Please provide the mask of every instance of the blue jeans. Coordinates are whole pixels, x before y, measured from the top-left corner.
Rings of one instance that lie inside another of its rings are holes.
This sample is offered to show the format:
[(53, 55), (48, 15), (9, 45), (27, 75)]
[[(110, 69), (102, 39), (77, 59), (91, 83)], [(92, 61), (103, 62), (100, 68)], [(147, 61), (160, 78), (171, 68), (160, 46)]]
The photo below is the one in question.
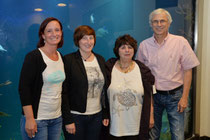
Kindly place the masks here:
[(76, 131), (75, 135), (71, 134), (70, 134), (66, 131), (65, 126), (63, 126), (63, 130), (65, 138), (65, 140), (99, 140), (102, 124), (102, 112), (97, 113), (92, 115), (81, 115), (73, 114), (73, 120), (75, 124), (76, 130)]
[(167, 114), (170, 127), (171, 136), (172, 136), (171, 140), (184, 140), (184, 112), (181, 113), (177, 111), (178, 107), (178, 103), (180, 100), (182, 96), (182, 94), (183, 88), (182, 88), (174, 92), (176, 93), (172, 95), (163, 95), (159, 93), (155, 94), (154, 95), (154, 119), (155, 123), (153, 128), (151, 129), (150, 134), (150, 139), (153, 140), (159, 140), (160, 136), (161, 129), (162, 123), (162, 115), (165, 108)]
[(25, 130), (25, 124), (26, 120), (24, 116), (23, 117), (22, 115), (20, 124), (21, 128), (21, 132), (22, 138), (24, 140), (60, 140), (61, 133), (62, 129), (62, 117), (56, 118), (57, 119), (43, 120), (36, 120), (37, 126), (37, 130), (38, 132), (36, 133), (34, 138), (29, 138)]

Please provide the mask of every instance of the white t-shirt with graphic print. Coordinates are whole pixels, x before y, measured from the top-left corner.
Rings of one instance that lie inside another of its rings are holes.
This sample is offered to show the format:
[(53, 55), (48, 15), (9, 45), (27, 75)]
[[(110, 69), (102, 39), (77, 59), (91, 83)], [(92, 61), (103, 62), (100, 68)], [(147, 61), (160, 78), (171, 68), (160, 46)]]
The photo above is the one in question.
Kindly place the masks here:
[(65, 78), (64, 67), (64, 65), (61, 56), (59, 52), (57, 52), (59, 57), (58, 61), (54, 61), (47, 57), (41, 49), (39, 49), (45, 62), (47, 66), (45, 70), (44, 70), (42, 74), (43, 78), (43, 85), (41, 93), (40, 101), (38, 111), (38, 115), (37, 120), (50, 119), (52, 119), (57, 118), (61, 116), (61, 100), (62, 84)]
[(94, 60), (90, 62), (88, 61), (83, 61), (87, 75), (88, 82), (88, 86), (87, 101), (86, 111), (85, 113), (81, 113), (76, 111), (71, 111), (71, 113), (76, 114), (84, 115), (88, 115), (95, 114), (101, 111), (101, 95), (105, 81), (104, 83), (104, 77), (102, 73), (97, 60), (95, 56), (94, 59)]
[(114, 66), (111, 74), (111, 83), (108, 89), (108, 95), (110, 106), (110, 114), (111, 118), (110, 127), (110, 134), (114, 136), (122, 136), (137, 135), (139, 134), (140, 120), (143, 101), (142, 97), (144, 93), (141, 77), (140, 70), (137, 64), (135, 62), (135, 66), (133, 70), (127, 73), (124, 73), (120, 71)]

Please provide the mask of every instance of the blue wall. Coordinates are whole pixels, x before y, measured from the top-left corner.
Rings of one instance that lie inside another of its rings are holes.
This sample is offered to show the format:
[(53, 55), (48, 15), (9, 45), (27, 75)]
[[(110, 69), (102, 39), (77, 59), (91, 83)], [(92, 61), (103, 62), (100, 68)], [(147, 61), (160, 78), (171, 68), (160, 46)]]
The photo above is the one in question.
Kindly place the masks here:
[[(113, 56), (113, 48), (115, 40), (118, 36), (126, 33), (130, 34), (137, 39), (138, 43), (146, 38), (150, 37), (152, 33), (151, 29), (148, 23), (148, 16), (151, 11), (154, 10), (157, 5), (154, 0), (67, 0), (35, 0), (31, 1), (27, 0), (1, 0), (0, 3), (0, 79), (0, 139), (5, 140), (21, 140), (19, 125), (19, 122), (21, 114), (21, 107), (18, 92), (18, 87), (19, 75), (25, 54), (36, 48), (36, 46), (38, 39), (38, 31), (40, 23), (47, 17), (51, 17), (52, 16), (57, 18), (62, 22), (64, 29), (64, 46), (60, 50), (64, 55), (77, 49), (74, 45), (72, 36), (75, 28), (80, 25), (84, 24), (89, 25), (95, 29), (97, 38), (96, 45), (94, 49), (97, 53), (99, 53), (107, 59)], [(174, 7), (167, 8), (171, 13), (173, 18), (175, 18), (171, 26), (170, 33), (183, 35), (185, 33), (179, 32), (185, 28), (185, 15), (179, 13), (177, 5), (173, 5)], [(56, 5), (61, 2), (66, 3), (67, 7), (60, 7)], [(40, 12), (34, 11), (35, 8), (41, 8), (44, 10)], [(157, 4), (161, 6), (161, 2)]]

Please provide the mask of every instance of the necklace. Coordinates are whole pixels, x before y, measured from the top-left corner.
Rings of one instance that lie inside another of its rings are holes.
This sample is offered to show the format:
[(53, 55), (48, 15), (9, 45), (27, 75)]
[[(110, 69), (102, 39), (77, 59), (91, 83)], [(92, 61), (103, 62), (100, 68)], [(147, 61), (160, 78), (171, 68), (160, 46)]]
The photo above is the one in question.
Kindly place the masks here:
[(122, 72), (123, 71), (125, 73), (126, 73), (130, 72), (133, 65), (133, 60), (128, 66), (124, 67), (123, 67), (120, 61), (118, 61), (119, 66)]
[(81, 58), (85, 61), (87, 61), (87, 59), (89, 59), (91, 57), (92, 53), (90, 53), (85, 59), (81, 54)]

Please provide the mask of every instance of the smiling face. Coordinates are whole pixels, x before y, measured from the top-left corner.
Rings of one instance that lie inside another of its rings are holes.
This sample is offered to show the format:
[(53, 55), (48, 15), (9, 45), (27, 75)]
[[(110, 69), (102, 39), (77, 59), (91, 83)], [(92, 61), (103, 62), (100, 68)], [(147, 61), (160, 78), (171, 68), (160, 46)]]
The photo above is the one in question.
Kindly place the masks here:
[(119, 53), (118, 51), (120, 58), (120, 59), (125, 60), (132, 60), (132, 58), (134, 54), (134, 48), (130, 45), (125, 44), (125, 45), (120, 46), (119, 49)]
[(42, 36), (45, 41), (45, 45), (54, 46), (56, 46), (57, 48), (57, 46), (61, 40), (62, 36), (62, 31), (60, 25), (57, 21), (52, 21), (48, 23), (45, 29), (43, 34), (42, 35)]
[(94, 36), (92, 35), (84, 35), (79, 41), (79, 48), (82, 53), (90, 53), (92, 50), (94, 46), (95, 42)]
[(151, 26), (154, 32), (154, 35), (157, 36), (161, 35), (162, 36), (166, 37), (168, 33), (168, 30), (170, 26), (170, 24), (168, 20), (167, 15), (165, 13), (162, 13), (154, 15), (151, 22)]

